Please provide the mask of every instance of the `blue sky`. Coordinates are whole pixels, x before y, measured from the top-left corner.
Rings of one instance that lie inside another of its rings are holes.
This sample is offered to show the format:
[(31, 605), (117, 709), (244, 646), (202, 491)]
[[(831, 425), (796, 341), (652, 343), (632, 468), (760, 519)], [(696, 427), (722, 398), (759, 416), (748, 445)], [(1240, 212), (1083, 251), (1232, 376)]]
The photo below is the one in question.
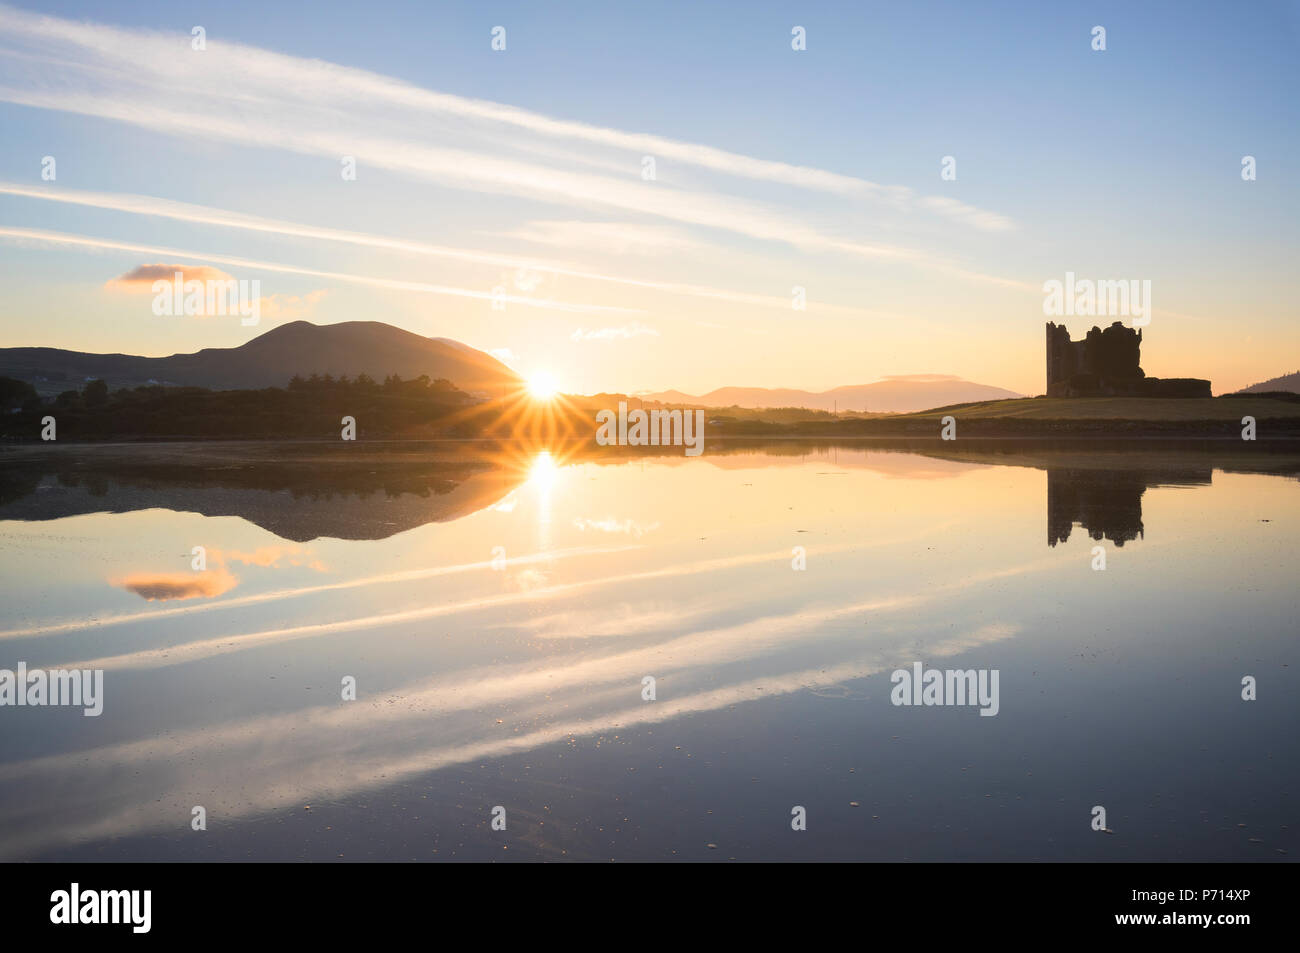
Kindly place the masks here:
[[(1300, 17), (1296, 3), (824, 4), (186, 4), (137, 2), (0, 7), (0, 182), (22, 188), (131, 198), (134, 212), (0, 191), (1, 343), (159, 354), (238, 344), (282, 320), (376, 319), (499, 352), (524, 373), (547, 369), (571, 391), (678, 388), (698, 392), (726, 384), (825, 388), (896, 374), (949, 373), (1030, 393), (1042, 391), (1042, 282), (1064, 275), (1152, 281), (1154, 314), (1145, 336), (1144, 365), (1153, 375), (1210, 377), (1220, 392), (1297, 367), (1297, 46)], [(192, 254), (184, 260), (257, 280), (276, 303), (256, 329), (220, 317), (159, 317), (111, 281), (141, 264), (182, 260), (162, 253), (35, 240), (23, 229)], [(158, 216), (158, 200), (347, 233), (350, 241), (212, 225), (192, 215)], [(376, 246), (374, 236), (478, 253), (478, 261)], [(513, 297), (500, 311), (483, 298), (397, 288), (398, 281)], [(381, 77), (383, 88), (357, 95), (358, 72), (320, 73), (313, 60)], [(344, 148), (358, 157), (357, 181), (344, 183), (337, 169)], [(1258, 181), (1241, 181), (1241, 156), (1256, 156)], [(807, 51), (790, 50), (791, 26), (806, 27)], [(485, 103), (520, 109), (525, 119), (502, 121)], [(455, 102), (406, 100), (411, 90), (450, 95)], [(206, 29), (208, 50), (190, 50), (190, 27)], [(276, 54), (259, 77), (248, 65), (261, 50)], [(956, 181), (939, 179), (942, 156), (956, 157)], [(57, 157), (57, 181), (40, 179), (44, 155)], [(1107, 51), (1091, 50), (1090, 29), (1106, 27)], [(792, 287), (806, 287), (807, 310), (789, 308)], [(506, 27), (507, 50), (489, 48), (494, 25)], [(656, 180), (642, 179), (643, 155), (655, 154)], [(552, 120), (580, 123), (584, 132), (538, 126)], [(656, 136), (672, 149), (649, 148), (632, 134)], [(701, 161), (702, 146), (725, 154)]]

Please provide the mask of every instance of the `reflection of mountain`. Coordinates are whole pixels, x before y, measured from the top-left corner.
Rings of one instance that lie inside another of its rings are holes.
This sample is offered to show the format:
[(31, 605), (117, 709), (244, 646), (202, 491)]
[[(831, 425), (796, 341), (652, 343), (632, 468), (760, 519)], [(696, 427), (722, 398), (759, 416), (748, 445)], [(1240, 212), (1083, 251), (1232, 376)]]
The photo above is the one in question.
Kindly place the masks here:
[(1137, 470), (1051, 469), (1047, 471), (1047, 517), (1049, 546), (1068, 541), (1075, 523), (1079, 524), (1095, 540), (1108, 539), (1118, 547), (1143, 535), (1141, 498), (1147, 487), (1178, 485), (1210, 485), (1212, 470), (1208, 467), (1184, 472), (1152, 472)]
[(0, 452), (0, 519), (45, 520), (81, 514), (163, 508), (212, 516), (237, 515), (291, 541), (306, 542), (321, 536), (349, 539), (381, 539), (430, 522), (450, 521), (495, 504), (528, 479), (530, 466), (543, 449), (561, 466), (574, 462), (618, 466), (643, 458), (674, 466), (707, 464), (725, 469), (821, 460), (834, 469), (866, 468), (887, 477), (945, 479), (981, 466), (1028, 466), (1048, 472), (1048, 545), (1067, 541), (1076, 523), (1096, 539), (1109, 539), (1119, 545), (1143, 535), (1141, 499), (1147, 487), (1209, 485), (1213, 471), (1300, 475), (1300, 452), (1229, 443), (1163, 441), (1156, 450), (1090, 441), (994, 440), (966, 439), (958, 447), (938, 447), (934, 439), (779, 440), (735, 438), (709, 443), (704, 457), (686, 458), (678, 447), (601, 447), (582, 440), (527, 448), (513, 442), (369, 441), (363, 444), (244, 442), (30, 445)]
[(307, 455), (280, 454), (277, 460), (255, 455), (238, 458), (225, 455), (222, 447), (209, 445), (201, 457), (153, 446), (147, 451), (149, 462), (130, 462), (110, 448), (69, 458), (58, 454), (20, 468), (0, 468), (0, 519), (45, 520), (99, 512), (122, 512), (158, 508), (216, 516), (239, 516), (287, 540), (306, 542), (321, 536), (348, 539), (382, 539), (427, 523), (458, 519), (496, 503), (527, 477), (527, 471), (477, 456), (402, 459), (403, 454), (376, 456), (315, 451)]

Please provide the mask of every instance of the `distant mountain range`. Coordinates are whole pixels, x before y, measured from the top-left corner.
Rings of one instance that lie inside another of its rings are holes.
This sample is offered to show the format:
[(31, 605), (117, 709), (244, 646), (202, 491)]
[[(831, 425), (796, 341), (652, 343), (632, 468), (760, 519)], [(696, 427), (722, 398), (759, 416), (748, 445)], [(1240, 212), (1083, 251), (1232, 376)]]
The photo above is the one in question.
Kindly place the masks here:
[[(494, 396), (521, 388), (522, 382), (514, 371), (490, 355), (450, 339), (424, 337), (381, 322), (357, 321), (326, 325), (297, 321), (274, 328), (236, 348), (206, 348), (195, 353), (158, 357), (92, 353), (44, 347), (0, 348), (0, 375), (32, 383), (43, 397), (82, 388), (87, 380), (104, 379), (112, 390), (151, 384), (194, 386), (220, 390), (284, 387), (293, 376), (309, 377), (313, 374), (354, 377), (364, 373), (379, 382), (392, 373), (409, 380), (423, 375), (449, 380), (464, 392)], [(646, 400), (711, 407), (775, 408), (796, 407), (830, 411), (910, 412), (958, 403), (1019, 397), (1014, 392), (945, 375), (913, 375), (887, 378), (876, 383), (840, 387), (819, 393), (801, 390), (725, 387), (697, 397), (676, 390), (642, 395)], [(1263, 385), (1253, 388), (1280, 389)]]
[(119, 354), (98, 354), (44, 347), (0, 348), (0, 375), (31, 382), (43, 396), (81, 387), (87, 379), (104, 379), (112, 390), (152, 383), (203, 387), (218, 390), (284, 387), (295, 374), (307, 378), (312, 374), (355, 377), (364, 373), (380, 382), (391, 373), (408, 380), (427, 374), (431, 379), (444, 378), (469, 393), (499, 394), (503, 390), (520, 388), (520, 379), (509, 367), (487, 354), (449, 339), (424, 337), (381, 322), (358, 321), (319, 326), (302, 320), (277, 327), (235, 348), (206, 348), (195, 353), (154, 358)]
[(1284, 391), (1296, 393), (1300, 393), (1300, 371), (1284, 375), (1243, 388), (1239, 393), (1261, 393), (1273, 391)]
[(871, 384), (842, 386), (823, 392), (814, 392), (792, 389), (772, 389), (745, 387), (724, 387), (697, 397), (676, 390), (640, 395), (645, 399), (671, 404), (691, 404), (708, 407), (776, 408), (795, 407), (829, 411), (911, 412), (960, 403), (1021, 397), (1023, 395), (1001, 388), (975, 383), (951, 375), (910, 375), (890, 377)]

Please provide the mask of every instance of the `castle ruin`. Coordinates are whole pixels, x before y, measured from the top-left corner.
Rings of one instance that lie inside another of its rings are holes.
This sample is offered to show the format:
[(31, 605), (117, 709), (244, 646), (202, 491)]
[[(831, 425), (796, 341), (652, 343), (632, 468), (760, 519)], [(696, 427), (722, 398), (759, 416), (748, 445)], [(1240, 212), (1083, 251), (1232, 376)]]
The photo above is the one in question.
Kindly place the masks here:
[(1141, 331), (1128, 328), (1117, 320), (1104, 330), (1094, 326), (1082, 341), (1071, 341), (1067, 327), (1050, 322), (1046, 323), (1046, 349), (1047, 397), (1126, 396), (1155, 397), (1211, 397), (1211, 386), (1208, 380), (1184, 378), (1164, 379), (1147, 377), (1140, 366)]

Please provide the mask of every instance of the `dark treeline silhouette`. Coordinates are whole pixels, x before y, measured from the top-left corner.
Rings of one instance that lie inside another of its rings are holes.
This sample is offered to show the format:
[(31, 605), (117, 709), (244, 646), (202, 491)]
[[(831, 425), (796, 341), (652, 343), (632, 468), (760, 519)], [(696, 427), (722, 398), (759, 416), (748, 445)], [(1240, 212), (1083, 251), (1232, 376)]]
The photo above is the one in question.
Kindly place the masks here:
[[(0, 440), (40, 441), (43, 416), (55, 416), (59, 440), (135, 439), (338, 439), (343, 416), (356, 418), (356, 438), (523, 438), (531, 440), (593, 439), (597, 412), (625, 403), (629, 409), (672, 409), (669, 405), (620, 394), (564, 395), (548, 401), (532, 400), (521, 387), (504, 388), (488, 397), (469, 395), (445, 379), (387, 377), (380, 383), (363, 374), (355, 378), (314, 375), (292, 378), (284, 389), (224, 390), (153, 384), (111, 391), (104, 380), (91, 380), (81, 388), (42, 399), (28, 382), (0, 376)], [(705, 410), (709, 439), (937, 438), (944, 413), (959, 415), (961, 439), (1090, 437), (1113, 439), (1189, 437), (1241, 440), (1241, 414), (1255, 413), (1260, 432), (1271, 440), (1300, 438), (1300, 394), (1281, 393), (1225, 395), (1203, 401), (1205, 418), (1177, 414), (1149, 419), (1150, 406), (1134, 406), (1135, 419), (998, 415), (999, 402), (953, 405), (910, 414), (832, 413), (801, 408), (710, 408)], [(1269, 401), (1258, 409), (1251, 401)]]
[(10, 414), (16, 411), (21, 412), (34, 413), (40, 410), (44, 405), (35, 388), (28, 382), (8, 377), (0, 376), (0, 412)]
[(408, 381), (392, 375), (380, 383), (363, 374), (354, 379), (314, 375), (307, 378), (295, 376), (286, 387), (254, 390), (210, 390), (205, 388), (152, 385), (111, 391), (103, 380), (88, 381), (80, 391), (69, 390), (44, 403), (25, 382), (0, 377), (1, 432), (8, 438), (33, 439), (39, 437), (41, 417), (51, 414), (56, 419), (59, 438), (79, 439), (124, 435), (146, 437), (317, 437), (339, 433), (343, 416), (355, 417), (358, 431), (377, 434), (473, 435), (457, 415), (476, 401), (445, 379), (430, 380), (426, 375)]

